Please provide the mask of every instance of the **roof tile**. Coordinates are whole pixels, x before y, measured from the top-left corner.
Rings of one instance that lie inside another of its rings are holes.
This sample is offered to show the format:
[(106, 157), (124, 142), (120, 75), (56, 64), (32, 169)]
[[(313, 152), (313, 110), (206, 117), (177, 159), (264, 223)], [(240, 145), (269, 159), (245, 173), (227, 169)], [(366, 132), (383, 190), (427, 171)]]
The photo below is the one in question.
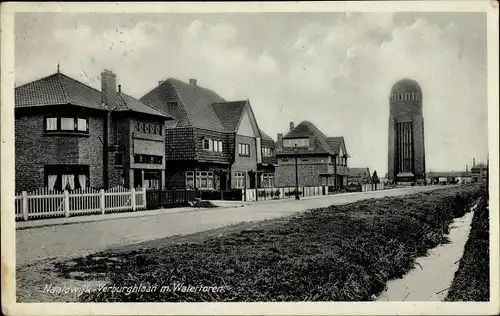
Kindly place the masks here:
[(90, 108), (99, 109), (103, 110), (100, 91), (92, 88), (84, 84), (61, 73), (56, 73), (49, 76), (23, 85), (15, 88), (15, 107), (31, 107), (51, 105), (68, 105), (68, 104)]

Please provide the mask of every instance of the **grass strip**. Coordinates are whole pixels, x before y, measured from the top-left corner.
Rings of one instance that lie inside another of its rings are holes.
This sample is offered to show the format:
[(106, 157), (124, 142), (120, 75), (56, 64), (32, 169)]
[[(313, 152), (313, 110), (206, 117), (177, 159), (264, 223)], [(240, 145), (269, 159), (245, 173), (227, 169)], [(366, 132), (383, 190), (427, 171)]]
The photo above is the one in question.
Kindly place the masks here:
[[(384, 289), (388, 280), (402, 277), (414, 266), (415, 258), (426, 255), (428, 250), (448, 241), (446, 235), (454, 218), (464, 216), (470, 205), (482, 195), (484, 190), (477, 185), (468, 185), (405, 196), (365, 200), (354, 203), (311, 210), (298, 215), (287, 221), (246, 230), (197, 243), (189, 243), (159, 248), (111, 254), (101, 253), (58, 264), (57, 268), (60, 275), (67, 278), (79, 273), (85, 278), (107, 276), (109, 286), (115, 286), (115, 291), (97, 291), (80, 296), (83, 302), (155, 302), (250, 301), (361, 301), (370, 300)], [(126, 291), (140, 285), (156, 286), (155, 291)], [(205, 291), (203, 286), (220, 287), (222, 291)]]

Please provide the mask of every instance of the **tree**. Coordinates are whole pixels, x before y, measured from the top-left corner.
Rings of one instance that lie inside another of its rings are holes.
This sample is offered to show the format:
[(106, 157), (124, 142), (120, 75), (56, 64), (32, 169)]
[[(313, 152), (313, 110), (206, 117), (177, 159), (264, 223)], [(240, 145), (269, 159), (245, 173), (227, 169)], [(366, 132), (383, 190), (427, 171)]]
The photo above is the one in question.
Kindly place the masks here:
[(380, 181), (377, 174), (377, 173), (376, 169), (373, 173), (372, 178), (372, 183), (376, 184), (380, 183)]

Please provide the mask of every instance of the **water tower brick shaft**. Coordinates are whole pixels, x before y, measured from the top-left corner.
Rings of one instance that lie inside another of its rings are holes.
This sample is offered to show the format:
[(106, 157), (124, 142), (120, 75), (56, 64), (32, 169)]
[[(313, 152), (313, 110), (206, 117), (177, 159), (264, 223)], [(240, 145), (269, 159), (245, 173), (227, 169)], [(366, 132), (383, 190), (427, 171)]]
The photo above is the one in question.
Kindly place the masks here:
[(402, 79), (394, 84), (391, 90), (389, 101), (390, 105), (389, 128), (388, 176), (390, 180), (397, 182), (412, 182), (425, 178), (425, 153), (424, 130), (424, 123), (422, 107), (423, 95), (420, 86), (416, 81), (409, 79)]

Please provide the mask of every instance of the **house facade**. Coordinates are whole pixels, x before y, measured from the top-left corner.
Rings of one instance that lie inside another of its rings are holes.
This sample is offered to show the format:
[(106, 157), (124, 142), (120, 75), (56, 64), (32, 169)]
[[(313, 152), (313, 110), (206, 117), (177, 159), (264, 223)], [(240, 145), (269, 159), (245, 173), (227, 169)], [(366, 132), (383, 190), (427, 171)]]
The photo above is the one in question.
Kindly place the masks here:
[[(269, 173), (274, 177), (274, 166), (275, 162), (274, 147), (274, 141), (260, 131), (249, 100), (228, 102), (213, 91), (199, 86), (196, 80), (192, 79), (187, 83), (173, 78), (169, 78), (147, 93), (140, 99), (155, 108), (172, 116), (174, 120), (167, 124), (165, 131), (166, 145), (165, 150), (167, 187), (174, 188), (192, 187), (201, 190), (225, 190), (258, 187), (269, 183)], [(263, 154), (264, 150), (266, 155), (264, 160)]]
[[(155, 170), (160, 176), (154, 185), (161, 186), (161, 175), (165, 165), (162, 156), (165, 139), (161, 137), (162, 127), (170, 117), (123, 93), (116, 86), (116, 75), (109, 71), (105, 71), (101, 74), (102, 92), (58, 72), (54, 74), (15, 88), (15, 156), (16, 191), (30, 191), (43, 187), (59, 190), (67, 189), (71, 190), (88, 187), (105, 188), (120, 185), (129, 187), (149, 185), (148, 170)], [(142, 132), (137, 132), (136, 127), (140, 127)]]
[(348, 177), (348, 155), (343, 137), (328, 137), (310, 122), (304, 121), (295, 127), (293, 122), (290, 123), (290, 131), (285, 135), (279, 132), (276, 147), (276, 155), (277, 159), (276, 174), (276, 186), (281, 187), (293, 187), (296, 183), (296, 170), (297, 168), (298, 186), (331, 186), (337, 190), (347, 185)]
[(368, 167), (364, 168), (348, 168), (348, 185), (358, 185), (371, 183), (371, 176), (370, 171)]
[(488, 181), (488, 166), (482, 163), (480, 163), (476, 165), (474, 164), (471, 169), (472, 182), (476, 182), (485, 183)]

